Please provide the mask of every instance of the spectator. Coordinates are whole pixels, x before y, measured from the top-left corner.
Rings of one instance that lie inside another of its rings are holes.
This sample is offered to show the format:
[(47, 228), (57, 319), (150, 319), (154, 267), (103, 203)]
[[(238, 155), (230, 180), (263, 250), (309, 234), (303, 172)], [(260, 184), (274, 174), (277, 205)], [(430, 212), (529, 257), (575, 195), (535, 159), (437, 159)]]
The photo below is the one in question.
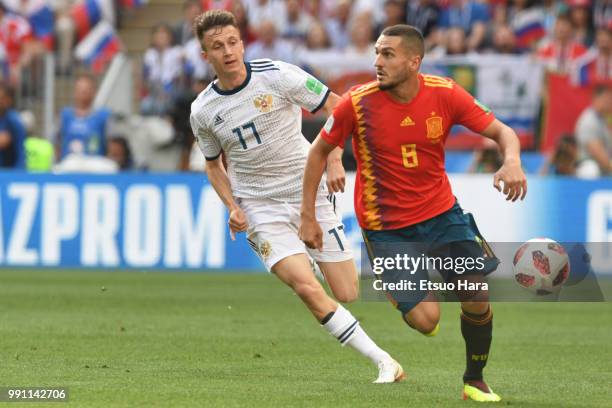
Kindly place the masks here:
[(131, 151), (130, 147), (127, 140), (122, 136), (116, 135), (109, 138), (108, 141), (107, 158), (113, 161), (117, 164), (119, 170), (122, 171), (131, 170), (133, 167), (133, 163)]
[(264, 21), (273, 22), (277, 32), (283, 32), (286, 22), (286, 12), (285, 3), (281, 0), (247, 0), (244, 4), (247, 12), (248, 20), (251, 25), (251, 28), (256, 32)]
[(376, 28), (375, 37), (380, 36), (381, 32), (387, 27), (399, 24), (406, 24), (406, 8), (405, 3), (401, 0), (386, 0), (384, 4), (384, 20), (378, 24)]
[(107, 108), (94, 109), (93, 103), (96, 92), (96, 83), (94, 78), (86, 74), (82, 74), (76, 78), (74, 85), (74, 106), (66, 107), (62, 110), (60, 117), (60, 127), (57, 139), (57, 147), (60, 160), (71, 154), (90, 156), (104, 156), (106, 152), (106, 131), (111, 113)]
[(186, 0), (183, 4), (183, 20), (176, 24), (173, 30), (173, 45), (183, 46), (194, 37), (192, 25), (196, 17), (201, 14), (202, 10), (199, 0)]
[(570, 7), (569, 12), (570, 17), (575, 29), (575, 39), (587, 48), (593, 44), (594, 38), (594, 31), (593, 22), (591, 14), (591, 0), (571, 0), (567, 3)]
[(583, 85), (595, 82), (608, 81), (612, 80), (612, 22), (609, 27), (602, 27), (598, 29), (596, 33), (595, 44), (585, 55), (576, 61), (576, 83)]
[(20, 112), (20, 117), (26, 132), (26, 138), (24, 143), (25, 167), (29, 172), (45, 172), (51, 170), (54, 160), (55, 154), (53, 144), (45, 138), (35, 134), (35, 116), (30, 110)]
[(249, 23), (248, 16), (245, 8), (241, 1), (234, 2), (231, 10), (235, 17), (239, 28), (242, 40), (244, 43), (245, 47), (252, 43), (256, 40), (256, 36), (254, 32)]
[(184, 72), (187, 78), (188, 85), (194, 81), (199, 81), (204, 80), (208, 81), (212, 80), (214, 73), (207, 61), (203, 58), (201, 45), (197, 38), (191, 38), (183, 48), (183, 54), (185, 62)]
[(612, 88), (609, 86), (599, 85), (594, 90), (591, 106), (583, 111), (577, 121), (575, 131), (578, 147), (578, 164), (577, 173), (579, 176), (590, 177), (610, 174), (612, 167), (612, 135), (609, 125), (608, 120), (612, 112)]
[(371, 15), (367, 13), (356, 17), (352, 20), (350, 28), (351, 42), (345, 49), (344, 54), (360, 55), (370, 59), (375, 54), (374, 41), (373, 35), (374, 31)]
[(438, 26), (441, 12), (435, 0), (408, 0), (407, 5), (406, 17), (407, 23), (418, 28), (424, 36), (426, 52), (436, 45), (440, 43)]
[(24, 145), (26, 137), (26, 130), (18, 112), (13, 109), (12, 89), (6, 83), (0, 83), (0, 168), (17, 168), (21, 169), (25, 168), (25, 149)]
[(173, 96), (176, 91), (181, 77), (183, 65), (182, 54), (182, 48), (172, 46), (172, 31), (168, 25), (163, 23), (155, 26), (152, 32), (151, 46), (146, 51), (144, 55), (143, 66), (143, 79), (145, 90), (145, 96), (141, 103), (141, 113), (144, 115), (164, 115), (167, 111), (171, 103)]
[[(351, 8), (351, 12), (349, 21), (356, 16), (359, 16), (365, 14), (369, 14), (372, 21), (374, 25), (384, 20), (385, 16), (384, 6), (386, 0), (352, 0)], [(405, 0), (400, 0), (402, 3), (402, 7), (405, 11)]]
[(544, 174), (567, 176), (574, 176), (576, 172), (577, 154), (577, 149), (575, 137), (571, 134), (562, 136), (553, 154), (550, 162), (544, 169)]
[(301, 44), (304, 42), (309, 29), (313, 22), (313, 18), (303, 11), (300, 0), (285, 0), (287, 16), (286, 24), (281, 34), (282, 39), (291, 41), (295, 45)]
[(556, 21), (557, 16), (562, 13), (565, 6), (564, 2), (559, 0), (543, 0), (543, 19), (545, 31), (548, 38), (552, 38), (554, 30), (554, 26)]
[(350, 42), (349, 24), (351, 15), (352, 4), (352, 0), (338, 0), (332, 17), (326, 20), (326, 30), (328, 33), (333, 47), (339, 50), (343, 50)]
[(459, 27), (453, 27), (448, 29), (446, 35), (446, 55), (462, 55), (468, 52), (468, 47), (467, 40), (465, 31)]
[(189, 170), (189, 157), (195, 140), (189, 120), (191, 109), (191, 104), (198, 94), (202, 92), (208, 84), (208, 82), (202, 81), (194, 81), (190, 89), (186, 89), (175, 101), (172, 108), (169, 113), (169, 118), (173, 128), (174, 138), (174, 143), (181, 147), (181, 156), (178, 165), (178, 170)]
[(497, 146), (492, 146), (475, 152), (474, 164), (470, 170), (471, 173), (493, 173), (497, 172), (502, 165), (503, 161), (498, 149)]
[(595, 0), (593, 11), (593, 18), (596, 28), (609, 26), (612, 22), (612, 1), (608, 0)]
[(586, 48), (574, 39), (574, 31), (571, 19), (567, 14), (562, 14), (557, 17), (554, 28), (553, 39), (539, 49), (537, 53), (537, 57), (549, 71), (560, 73), (568, 73), (570, 66), (576, 62), (578, 58), (586, 53)]
[(315, 62), (319, 60), (322, 54), (331, 54), (331, 42), (324, 25), (318, 21), (314, 21), (307, 34), (305, 43), (303, 47), (299, 47), (295, 55), (296, 63), (303, 69), (323, 81), (327, 81), (328, 80), (323, 73), (315, 68)]
[(493, 37), (492, 46), (489, 52), (500, 54), (518, 54), (519, 52), (516, 46), (516, 39), (513, 31), (509, 25), (503, 24), (496, 27), (493, 32)]
[(27, 20), (20, 16), (8, 13), (7, 9), (3, 2), (0, 2), (0, 63), (3, 59), (8, 65), (8, 72), (4, 72), (5, 77), (8, 73), (8, 82), (14, 86), (20, 84), (20, 78), (21, 68), (28, 65), (35, 54), (36, 46), (33, 41), (33, 33), (30, 25)]
[(481, 46), (485, 38), (486, 30), (486, 26), (490, 19), (488, 7), (484, 4), (471, 0), (450, 0), (450, 4), (447, 9), (443, 11), (440, 17), (440, 27), (446, 30), (456, 27), (463, 29), (467, 36), (467, 47), (469, 51), (477, 51)]
[(263, 21), (259, 27), (258, 32), (258, 40), (248, 46), (245, 52), (245, 59), (246, 61), (264, 58), (268, 58), (274, 60), (281, 60), (291, 63), (294, 58), (292, 48), (288, 42), (278, 38), (276, 25), (271, 21)]
[(240, 0), (235, 1), (231, 0), (200, 0), (200, 4), (202, 11), (214, 10), (217, 9), (229, 11), (232, 11), (237, 3), (241, 3)]
[(325, 27), (322, 23), (318, 22), (314, 22), (311, 26), (307, 34), (305, 44), (306, 49), (311, 50), (325, 50), (331, 48), (331, 41), (329, 37), (328, 33)]

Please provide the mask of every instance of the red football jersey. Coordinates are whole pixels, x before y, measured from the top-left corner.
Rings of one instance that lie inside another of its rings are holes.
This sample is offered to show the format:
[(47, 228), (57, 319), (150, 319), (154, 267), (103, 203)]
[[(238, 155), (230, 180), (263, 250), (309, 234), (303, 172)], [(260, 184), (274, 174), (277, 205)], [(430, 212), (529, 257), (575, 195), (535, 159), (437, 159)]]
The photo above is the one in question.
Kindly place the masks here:
[(445, 169), (444, 145), (452, 125), (460, 124), (479, 134), (494, 121), (494, 115), (466, 91), (450, 79), (429, 75), (419, 74), (419, 91), (411, 102), (403, 104), (393, 100), (387, 93), (380, 90), (376, 81), (353, 88), (342, 97), (321, 133), (324, 140), (333, 145), (344, 146), (344, 141), (349, 135), (353, 135), (353, 150), (358, 165), (355, 192), (355, 211), (361, 227), (370, 230), (398, 229), (427, 220), (450, 209), (455, 201)]

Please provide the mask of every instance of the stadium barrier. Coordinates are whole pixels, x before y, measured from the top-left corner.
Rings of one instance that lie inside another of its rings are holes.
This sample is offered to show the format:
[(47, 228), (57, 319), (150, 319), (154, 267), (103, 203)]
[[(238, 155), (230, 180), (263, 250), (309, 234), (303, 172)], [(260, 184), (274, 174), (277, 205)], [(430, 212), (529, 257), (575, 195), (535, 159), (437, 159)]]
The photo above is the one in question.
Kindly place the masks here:
[[(17, 267), (144, 269), (239, 270), (264, 270), (241, 234), (235, 242), (230, 240), (225, 209), (213, 189), (201, 174), (51, 175), (4, 172), (0, 176), (0, 267)], [(454, 191), (464, 209), (473, 213), (484, 236), (491, 242), (521, 242), (536, 237), (548, 237), (561, 242), (612, 242), (612, 180), (608, 178), (590, 181), (565, 178), (530, 177), (528, 198), (523, 202), (509, 203), (493, 188), (491, 175), (450, 175)], [(348, 174), (347, 192), (338, 196), (338, 208), (344, 220), (347, 236), (356, 252), (360, 249), (361, 234), (354, 215), (352, 199), (355, 174)]]

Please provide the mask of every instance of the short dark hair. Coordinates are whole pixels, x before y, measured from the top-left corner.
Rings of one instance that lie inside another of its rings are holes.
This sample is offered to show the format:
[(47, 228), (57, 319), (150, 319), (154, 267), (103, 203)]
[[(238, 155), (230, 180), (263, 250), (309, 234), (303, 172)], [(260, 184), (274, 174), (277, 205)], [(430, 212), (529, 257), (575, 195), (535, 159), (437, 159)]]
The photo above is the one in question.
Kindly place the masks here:
[(205, 32), (214, 27), (218, 27), (233, 26), (239, 29), (235, 16), (230, 12), (223, 10), (209, 10), (198, 16), (194, 22), (194, 30), (197, 36), (198, 40), (202, 41)]
[(423, 58), (425, 49), (423, 36), (419, 29), (413, 26), (402, 24), (398, 24), (385, 28), (380, 35), (389, 36), (396, 36), (400, 37), (405, 47), (410, 51)]

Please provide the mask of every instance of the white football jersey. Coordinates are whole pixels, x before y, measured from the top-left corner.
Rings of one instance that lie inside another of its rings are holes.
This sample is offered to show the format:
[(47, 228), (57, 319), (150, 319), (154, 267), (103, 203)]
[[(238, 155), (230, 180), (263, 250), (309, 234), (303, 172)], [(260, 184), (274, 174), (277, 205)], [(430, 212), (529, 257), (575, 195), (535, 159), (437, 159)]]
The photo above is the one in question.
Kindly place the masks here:
[(300, 201), (304, 168), (310, 143), (301, 134), (302, 107), (313, 112), (323, 106), (330, 91), (326, 86), (296, 66), (279, 61), (260, 59), (246, 63), (247, 76), (243, 84), (232, 90), (220, 90), (215, 80), (192, 102), (190, 120), (193, 131), (200, 148), (207, 160), (214, 160), (223, 152), (227, 159), (229, 176), (234, 196), (244, 198), (267, 198), (290, 202)]

